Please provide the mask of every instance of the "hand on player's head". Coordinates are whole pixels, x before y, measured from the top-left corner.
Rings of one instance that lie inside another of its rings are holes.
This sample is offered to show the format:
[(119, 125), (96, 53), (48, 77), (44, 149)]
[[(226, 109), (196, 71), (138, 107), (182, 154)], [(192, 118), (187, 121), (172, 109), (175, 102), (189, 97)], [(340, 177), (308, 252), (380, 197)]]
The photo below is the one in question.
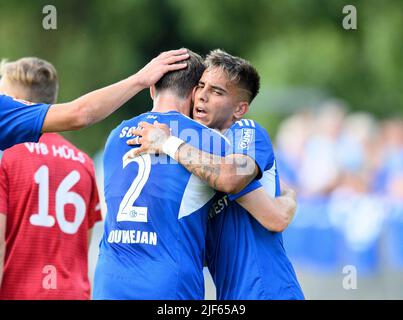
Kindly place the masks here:
[[(145, 66), (141, 70), (137, 72), (135, 76), (138, 78), (139, 84), (145, 88), (149, 87), (153, 85), (160, 80), (165, 73), (172, 71), (179, 70), (184, 68), (188, 65), (184, 60), (189, 59), (189, 54), (187, 53), (187, 49), (181, 49), (168, 51), (162, 53), (152, 60)], [(181, 61), (184, 63), (177, 63)]]

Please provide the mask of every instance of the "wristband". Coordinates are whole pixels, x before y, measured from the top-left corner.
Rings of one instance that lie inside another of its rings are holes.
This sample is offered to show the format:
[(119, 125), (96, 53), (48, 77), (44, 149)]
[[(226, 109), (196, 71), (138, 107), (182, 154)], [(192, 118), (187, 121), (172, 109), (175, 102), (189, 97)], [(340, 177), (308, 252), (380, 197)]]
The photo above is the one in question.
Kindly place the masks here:
[(174, 136), (170, 136), (164, 143), (162, 146), (162, 151), (169, 156), (174, 159), (175, 159), (175, 154), (178, 149), (184, 142), (183, 140), (178, 138)]

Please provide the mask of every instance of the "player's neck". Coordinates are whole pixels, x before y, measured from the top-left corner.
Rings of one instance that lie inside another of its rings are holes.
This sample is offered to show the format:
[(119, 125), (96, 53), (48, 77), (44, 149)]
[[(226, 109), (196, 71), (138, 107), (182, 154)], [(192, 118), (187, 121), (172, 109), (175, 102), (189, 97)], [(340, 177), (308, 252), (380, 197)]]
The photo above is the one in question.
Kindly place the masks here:
[(152, 112), (162, 112), (177, 111), (187, 116), (189, 116), (190, 106), (190, 102), (186, 99), (182, 99), (170, 94), (159, 94), (158, 96), (154, 97), (154, 100)]
[(232, 120), (229, 120), (220, 127), (216, 129), (222, 134), (225, 135), (228, 129), (236, 122), (235, 119), (230, 119)]

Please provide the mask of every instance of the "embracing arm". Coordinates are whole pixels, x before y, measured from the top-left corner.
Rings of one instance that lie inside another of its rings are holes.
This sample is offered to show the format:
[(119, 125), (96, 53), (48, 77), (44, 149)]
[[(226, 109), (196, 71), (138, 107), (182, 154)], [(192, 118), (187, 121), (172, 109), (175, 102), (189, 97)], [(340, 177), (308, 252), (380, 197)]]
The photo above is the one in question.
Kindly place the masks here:
[[(207, 182), (212, 188), (226, 193), (233, 194), (240, 192), (245, 187), (258, 175), (259, 171), (258, 167), (253, 159), (248, 156), (239, 154), (234, 154), (224, 157), (204, 152), (188, 144), (177, 138), (170, 135), (170, 130), (166, 124), (141, 122), (138, 127), (130, 132), (137, 138), (126, 141), (130, 145), (142, 145), (133, 150), (128, 157), (133, 158), (145, 153), (164, 153), (173, 158), (181, 164), (189, 171), (201, 179)], [(273, 199), (267, 194), (263, 188), (256, 189), (237, 199), (238, 203), (243, 207), (268, 230), (280, 232), (284, 230), (292, 220), (296, 210), (296, 195), (294, 191), (284, 184), (280, 186), (283, 191), (282, 196)]]
[(175, 160), (182, 165), (189, 171), (196, 176), (205, 181), (213, 188), (216, 190), (228, 193), (238, 193), (256, 177), (258, 173), (258, 168), (256, 165), (254, 160), (248, 156), (238, 154), (234, 155), (234, 154), (223, 157), (204, 152), (188, 144), (183, 143), (179, 148), (175, 155)]
[(176, 64), (176, 62), (181, 61), (188, 58), (187, 49), (181, 49), (164, 52), (155, 58), (137, 73), (124, 80), (106, 87), (89, 93), (69, 103), (55, 104), (49, 108), (42, 127), (42, 132), (55, 132), (73, 130), (77, 130), (96, 123), (102, 120), (115, 111), (140, 91), (154, 84), (167, 72), (180, 69), (186, 67), (186, 63)]
[(270, 231), (277, 232), (281, 232), (285, 230), (291, 222), (295, 214), (297, 206), (296, 199), (296, 194), (294, 190), (282, 184), (283, 193), (280, 197), (272, 198), (266, 193), (263, 187), (261, 187), (235, 200), (254, 217), (264, 227)]
[[(188, 144), (177, 138), (170, 135), (170, 131), (168, 125), (157, 123), (152, 124), (145, 122), (141, 122), (137, 128), (130, 132), (137, 137), (126, 142), (130, 145), (142, 145), (133, 150), (128, 157), (133, 158), (145, 153), (164, 153), (173, 158), (181, 164), (189, 171), (201, 179), (207, 182), (212, 188), (226, 193), (233, 194), (240, 192), (245, 187), (258, 175), (259, 171), (258, 167), (253, 159), (247, 155), (233, 154), (224, 157), (204, 152)], [(283, 191), (282, 196), (273, 199), (267, 194), (263, 188), (256, 189), (237, 199), (238, 203), (257, 219), (266, 229), (273, 231), (283, 231), (291, 221), (296, 211), (296, 196), (294, 191), (284, 184), (280, 186)]]
[[(233, 154), (223, 157), (205, 152), (170, 135), (170, 131), (168, 125), (157, 123), (152, 124), (145, 122), (141, 122), (138, 129), (131, 130), (133, 135), (142, 137), (133, 139), (126, 141), (130, 145), (142, 144), (140, 147), (133, 150), (129, 157), (133, 158), (144, 153), (166, 153), (172, 157), (194, 175), (207, 182), (210, 186), (216, 190), (228, 193), (238, 193), (256, 177), (259, 171), (255, 162), (251, 157), (239, 154)], [(176, 147), (170, 152), (163, 149), (169, 149), (172, 141)]]

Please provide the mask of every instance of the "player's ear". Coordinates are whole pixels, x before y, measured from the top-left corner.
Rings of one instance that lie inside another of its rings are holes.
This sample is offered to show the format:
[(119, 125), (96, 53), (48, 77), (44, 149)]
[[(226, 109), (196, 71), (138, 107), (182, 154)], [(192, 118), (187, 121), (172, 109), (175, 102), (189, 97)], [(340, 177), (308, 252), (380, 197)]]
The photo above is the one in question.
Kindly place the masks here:
[(153, 99), (154, 101), (155, 91), (155, 87), (156, 86), (152, 85), (149, 90), (150, 90), (150, 95), (151, 99)]
[(236, 120), (242, 119), (245, 114), (249, 111), (249, 103), (246, 101), (242, 101), (240, 102), (239, 102), (234, 111), (234, 113), (233, 115)]

